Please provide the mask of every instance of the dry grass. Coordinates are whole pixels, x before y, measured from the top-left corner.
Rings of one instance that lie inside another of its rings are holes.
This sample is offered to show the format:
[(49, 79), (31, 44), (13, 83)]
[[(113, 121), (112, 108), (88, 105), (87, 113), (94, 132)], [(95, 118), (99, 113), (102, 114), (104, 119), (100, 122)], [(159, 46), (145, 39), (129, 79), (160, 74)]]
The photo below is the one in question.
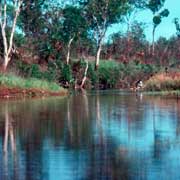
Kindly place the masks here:
[(174, 72), (170, 73), (163, 73), (157, 74), (150, 78), (145, 84), (145, 90), (152, 91), (165, 91), (180, 90), (180, 72)]

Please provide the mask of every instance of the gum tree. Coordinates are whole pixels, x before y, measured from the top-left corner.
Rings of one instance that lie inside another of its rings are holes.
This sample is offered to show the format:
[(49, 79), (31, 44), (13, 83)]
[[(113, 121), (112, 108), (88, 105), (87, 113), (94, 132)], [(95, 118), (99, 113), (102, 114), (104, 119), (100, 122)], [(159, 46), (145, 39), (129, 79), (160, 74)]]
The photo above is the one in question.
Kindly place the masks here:
[(28, 1), (24, 1), (22, 5), (20, 17), (19, 15), (19, 23), (22, 29), (25, 34), (26, 37), (30, 38), (34, 37), (39, 38), (43, 31), (44, 25), (45, 21), (44, 23), (43, 11), (45, 11), (45, 0), (32, 0)]
[(66, 6), (63, 10), (63, 22), (62, 35), (64, 40), (67, 45), (67, 51), (66, 60), (66, 64), (69, 64), (70, 56), (71, 46), (73, 42), (77, 40), (79, 36), (83, 36), (86, 34), (87, 30), (86, 21), (82, 15), (82, 9), (74, 6)]
[[(3, 71), (6, 71), (8, 65), (11, 59), (11, 55), (13, 47), (13, 40), (16, 27), (17, 20), (20, 13), (22, 2), (23, 4), (23, 0), (11, 0), (7, 1), (5, 0), (1, 0), (0, 3), (0, 27), (3, 40), (3, 46), (4, 52), (3, 54), (4, 58), (3, 67)], [(13, 16), (11, 20), (11, 18), (8, 18), (7, 7), (10, 6), (13, 8), (9, 8), (14, 12), (12, 12)], [(10, 34), (8, 37), (8, 31), (10, 28)]]
[(92, 32), (93, 36), (96, 40), (97, 46), (96, 56), (95, 63), (95, 68), (97, 71), (99, 64), (100, 56), (102, 48), (103, 41), (105, 37), (107, 29), (113, 24), (117, 23), (121, 21), (124, 14), (125, 15), (127, 13), (128, 7), (128, 1), (126, 0), (83, 0), (79, 2), (84, 8), (84, 15), (87, 20), (88, 24), (89, 22), (90, 31)]
[(153, 24), (152, 39), (152, 55), (154, 55), (155, 45), (154, 46), (155, 33), (157, 26), (161, 23), (162, 19), (162, 18), (167, 17), (168, 17), (169, 13), (169, 10), (167, 9), (163, 9), (162, 11), (163, 5), (164, 7), (165, 0), (150, 0), (148, 4), (147, 3), (147, 8), (150, 9), (153, 14)]
[(129, 60), (130, 46), (130, 40), (132, 35), (131, 31), (132, 33), (133, 24), (135, 21), (135, 19), (138, 13), (141, 11), (145, 10), (146, 6), (146, 0), (128, 0), (129, 8), (127, 13), (124, 17), (124, 23), (126, 24), (127, 28), (127, 49), (126, 47), (127, 51), (126, 52), (128, 60)]

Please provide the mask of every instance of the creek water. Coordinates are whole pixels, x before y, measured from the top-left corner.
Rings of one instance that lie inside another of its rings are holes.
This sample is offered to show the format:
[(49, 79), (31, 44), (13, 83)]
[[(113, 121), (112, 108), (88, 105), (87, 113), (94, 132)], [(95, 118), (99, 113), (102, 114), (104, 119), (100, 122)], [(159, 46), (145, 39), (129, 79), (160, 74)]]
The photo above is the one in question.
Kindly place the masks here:
[(156, 96), (147, 96), (140, 93), (137, 94), (125, 93), (117, 91), (100, 91), (96, 92), (76, 93), (63, 98), (52, 98), (24, 100), (0, 101), (0, 179), (5, 180), (89, 180), (144, 179), (180, 179), (180, 100), (175, 98), (171, 98)]

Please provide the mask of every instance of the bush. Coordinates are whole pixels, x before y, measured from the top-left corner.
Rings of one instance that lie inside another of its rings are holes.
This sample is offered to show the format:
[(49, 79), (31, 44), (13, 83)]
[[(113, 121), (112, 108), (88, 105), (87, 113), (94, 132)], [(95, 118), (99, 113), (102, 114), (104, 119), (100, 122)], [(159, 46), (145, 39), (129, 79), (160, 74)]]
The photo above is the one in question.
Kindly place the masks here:
[(32, 64), (31, 67), (30, 73), (30, 77), (35, 78), (42, 79), (43, 78), (43, 74), (41, 72), (39, 68), (39, 65), (35, 64)]
[(154, 76), (147, 81), (145, 85), (145, 89), (151, 91), (168, 91), (179, 90), (180, 88), (180, 76), (173, 77), (171, 74), (160, 73), (162, 74), (158, 74)]
[(88, 73), (87, 77), (88, 76), (91, 81), (91, 83), (93, 86), (97, 86), (96, 85), (98, 82), (98, 77), (97, 70), (96, 72), (94, 68), (95, 64), (93, 63), (89, 63)]
[(99, 83), (104, 85), (106, 89), (107, 88), (114, 88), (119, 79), (120, 75), (119, 64), (117, 62), (113, 61), (101, 61), (100, 64), (98, 71)]
[(61, 80), (65, 82), (72, 83), (73, 83), (74, 79), (73, 80), (71, 65), (64, 64), (61, 71)]
[(23, 61), (18, 61), (16, 65), (16, 66), (18, 70), (20, 75), (24, 77), (30, 77), (31, 69), (31, 65), (21, 62)]
[(43, 79), (47, 80), (48, 81), (54, 81), (54, 82), (58, 80), (59, 76), (59, 74), (57, 68), (55, 64), (51, 62), (49, 62), (48, 65), (48, 69), (44, 72), (42, 74)]

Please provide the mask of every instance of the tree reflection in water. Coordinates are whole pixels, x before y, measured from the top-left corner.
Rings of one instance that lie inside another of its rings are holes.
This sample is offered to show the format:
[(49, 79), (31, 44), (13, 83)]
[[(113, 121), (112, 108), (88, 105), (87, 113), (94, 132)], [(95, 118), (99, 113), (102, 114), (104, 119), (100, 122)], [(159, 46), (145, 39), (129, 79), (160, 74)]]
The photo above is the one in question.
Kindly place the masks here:
[[(4, 106), (4, 135), (3, 152), (3, 158), (4, 166), (3, 164), (4, 170), (4, 179), (9, 179), (9, 167), (10, 167), (8, 163), (12, 160), (13, 164), (13, 179), (19, 179), (18, 174), (19, 169), (18, 168), (18, 163), (16, 149), (16, 144), (15, 127), (15, 122), (12, 117), (11, 114), (10, 112), (9, 114), (9, 105), (7, 101)], [(9, 146), (10, 143), (10, 148)]]
[(117, 179), (121, 176), (121, 179), (152, 179), (160, 175), (164, 178), (170, 174), (176, 180), (180, 175), (177, 170), (180, 165), (178, 159), (180, 151), (180, 138), (179, 134), (180, 110), (179, 102), (173, 99), (167, 99), (159, 97), (141, 96), (140, 94), (134, 95), (104, 94), (100, 92), (94, 93), (84, 92), (74, 94), (62, 99), (53, 98), (32, 100), (1, 102), (0, 107), (0, 144), (1, 148), (0, 157), (3, 161), (0, 162), (0, 179), (26, 179), (38, 180), (44, 179), (51, 180), (66, 179), (70, 180), (77, 179)]

